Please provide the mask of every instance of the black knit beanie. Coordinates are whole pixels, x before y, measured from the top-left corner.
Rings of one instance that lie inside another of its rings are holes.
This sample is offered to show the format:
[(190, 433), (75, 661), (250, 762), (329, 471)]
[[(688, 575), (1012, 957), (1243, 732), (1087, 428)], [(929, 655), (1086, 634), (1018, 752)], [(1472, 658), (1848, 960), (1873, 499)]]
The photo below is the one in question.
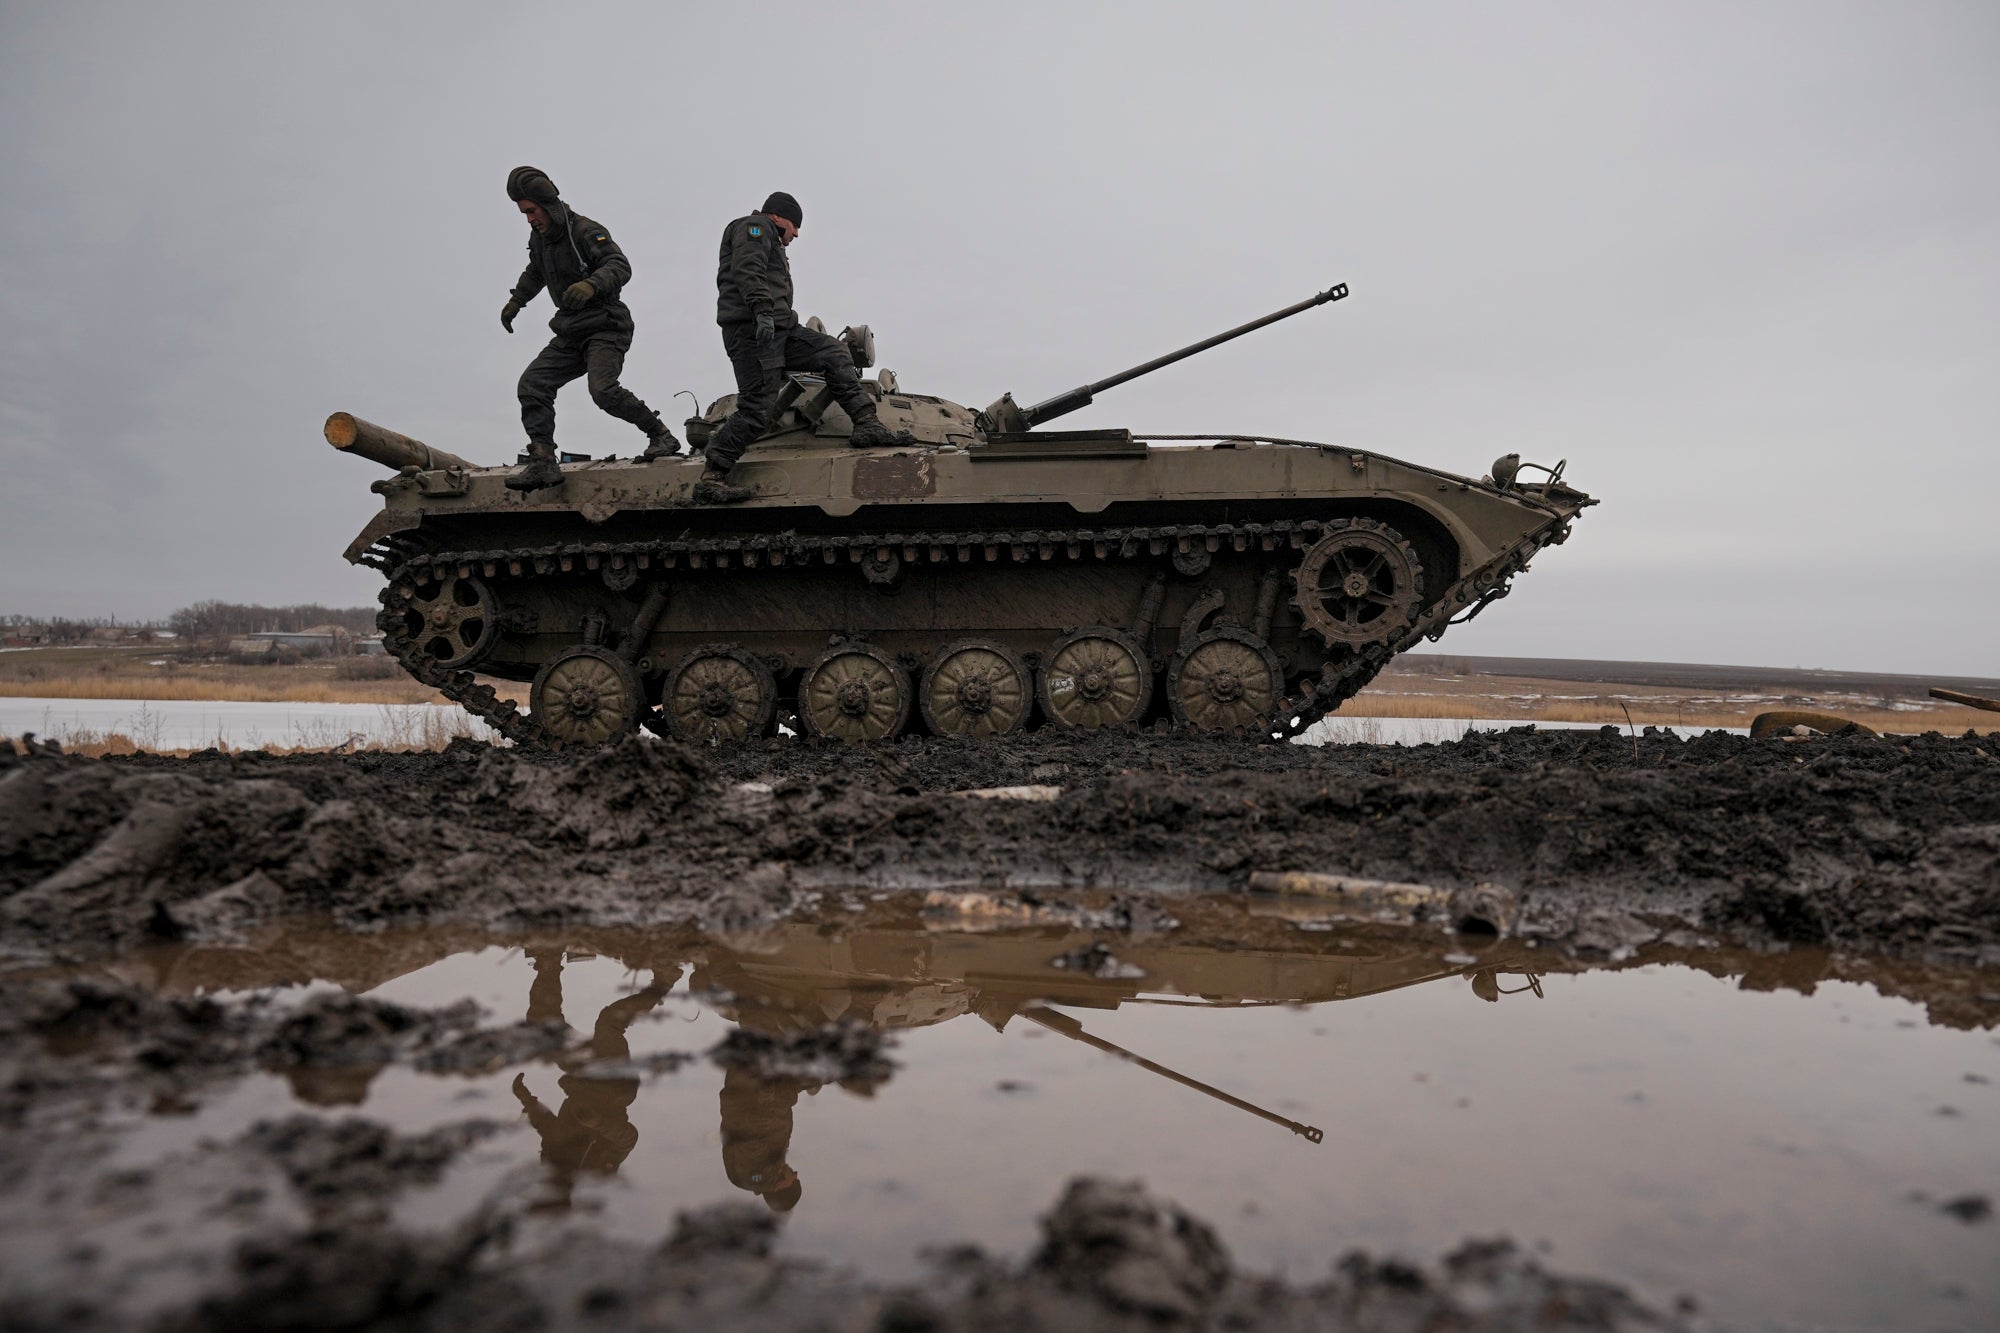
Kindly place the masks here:
[(802, 226), (802, 210), (796, 199), (788, 193), (780, 191), (771, 194), (764, 203), (760, 211), (789, 220), (796, 227)]

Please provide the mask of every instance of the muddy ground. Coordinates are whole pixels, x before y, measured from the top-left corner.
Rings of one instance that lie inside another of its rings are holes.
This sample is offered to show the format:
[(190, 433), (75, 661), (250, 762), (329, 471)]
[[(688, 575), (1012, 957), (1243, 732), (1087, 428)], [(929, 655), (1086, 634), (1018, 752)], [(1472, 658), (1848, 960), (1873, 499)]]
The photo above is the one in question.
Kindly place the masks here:
[[(291, 1007), (164, 997), (114, 982), (51, 978), (49, 963), (99, 958), (155, 939), (228, 940), (278, 918), (321, 914), (356, 932), (430, 921), (504, 930), (677, 921), (728, 932), (868, 902), (885, 890), (983, 890), (962, 909), (1067, 914), (1105, 932), (1157, 929), (1184, 894), (1245, 891), (1256, 874), (1308, 872), (1432, 886), (1413, 910), (1539, 942), (1553, 958), (1620, 959), (1719, 938), (1771, 950), (1809, 943), (1853, 959), (1844, 972), (1947, 969), (1956, 980), (1926, 997), (1990, 1026), (2000, 980), (2000, 765), (1989, 740), (1636, 736), (1606, 731), (1486, 734), (1446, 746), (1304, 748), (1159, 736), (1027, 737), (1003, 747), (920, 740), (864, 751), (794, 742), (699, 752), (645, 740), (582, 756), (531, 756), (467, 744), (438, 755), (98, 760), (0, 755), (0, 1175), (0, 1221), (13, 1257), (0, 1262), (10, 1326), (357, 1326), (894, 1328), (1223, 1326), (1247, 1328), (1646, 1327), (1678, 1320), (1605, 1285), (1552, 1275), (1502, 1241), (1419, 1263), (1350, 1255), (1320, 1285), (1288, 1286), (1234, 1268), (1206, 1226), (1135, 1186), (1081, 1181), (1051, 1206), (1040, 1251), (1016, 1261), (945, 1249), (923, 1289), (893, 1289), (771, 1255), (771, 1218), (728, 1208), (690, 1215), (652, 1247), (580, 1234), (533, 1254), (506, 1245), (517, 1212), (504, 1199), (449, 1232), (407, 1230), (387, 1216), (390, 1204), (491, 1130), (475, 1121), (409, 1138), (365, 1119), (272, 1121), (157, 1171), (94, 1172), (121, 1108), (170, 1106), (247, 1069), (399, 1061), (426, 1068), (484, 1068), (534, 1055), (553, 1035), (463, 1009), (424, 1013), (341, 995)], [(836, 1031), (822, 1056), (868, 1068), (883, 1052)], [(964, 793), (1020, 786), (1048, 799), (990, 799)], [(64, 1239), (111, 1229), (117, 1253)]]

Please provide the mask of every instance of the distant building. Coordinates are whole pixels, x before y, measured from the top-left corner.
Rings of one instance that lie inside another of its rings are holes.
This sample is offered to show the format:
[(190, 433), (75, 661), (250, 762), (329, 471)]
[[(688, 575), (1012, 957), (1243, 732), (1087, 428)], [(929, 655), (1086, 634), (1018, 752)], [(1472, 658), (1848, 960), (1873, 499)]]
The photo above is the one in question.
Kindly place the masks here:
[[(343, 628), (331, 624), (316, 626), (296, 632), (266, 631), (243, 636), (235, 642), (259, 641), (277, 648), (303, 654), (344, 655), (354, 650), (352, 635)], [(238, 651), (233, 641), (231, 651)]]

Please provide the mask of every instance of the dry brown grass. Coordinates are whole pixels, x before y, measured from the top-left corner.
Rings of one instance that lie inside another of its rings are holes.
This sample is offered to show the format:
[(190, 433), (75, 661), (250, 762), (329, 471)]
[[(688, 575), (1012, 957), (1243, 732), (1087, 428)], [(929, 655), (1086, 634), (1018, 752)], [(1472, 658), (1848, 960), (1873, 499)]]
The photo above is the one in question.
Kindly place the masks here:
[[(382, 659), (334, 659), (288, 664), (185, 663), (163, 655), (158, 648), (44, 649), (0, 654), (0, 697), (323, 703), (409, 704), (442, 702), (442, 696), (389, 663), (387, 675), (366, 679), (352, 664)], [(490, 682), (501, 697), (526, 702), (526, 687), (512, 682)]]
[[(345, 681), (326, 676), (301, 679), (280, 674), (301, 669), (280, 667), (217, 667), (149, 677), (134, 674), (49, 677), (28, 681), (10, 681), (0, 676), (0, 694), (18, 697), (53, 698), (141, 698), (158, 701), (230, 701), (324, 703), (347, 702), (390, 704), (436, 702), (440, 695), (415, 681)], [(255, 672), (259, 675), (245, 679), (236, 672)]]

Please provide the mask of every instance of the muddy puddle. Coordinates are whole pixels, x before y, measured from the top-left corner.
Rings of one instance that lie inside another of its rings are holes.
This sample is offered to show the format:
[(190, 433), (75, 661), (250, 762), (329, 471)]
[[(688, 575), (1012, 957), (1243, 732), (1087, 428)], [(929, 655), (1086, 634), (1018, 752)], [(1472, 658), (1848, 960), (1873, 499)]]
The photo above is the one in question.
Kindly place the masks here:
[[(1988, 976), (1840, 959), (1822, 952), (1750, 953), (1689, 938), (1612, 962), (1578, 961), (1510, 939), (1335, 923), (1288, 899), (1187, 900), (1133, 932), (1035, 920), (1034, 908), (879, 896), (865, 905), (732, 937), (677, 927), (504, 934), (442, 928), (359, 935), (298, 921), (230, 946), (155, 945), (66, 976), (166, 997), (206, 996), (273, 1029), (361, 994), (386, 1013), (467, 1015), (511, 1036), (444, 1059), (366, 1040), (263, 1044), (251, 1067), (179, 1096), (117, 1099), (91, 1116), (93, 1170), (106, 1180), (172, 1176), (176, 1164), (313, 1122), (377, 1121), (401, 1139), (462, 1144), (385, 1191), (371, 1223), (435, 1232), (499, 1207), (513, 1215), (517, 1248), (578, 1228), (650, 1244), (673, 1230), (677, 1214), (730, 1199), (760, 1204), (780, 1223), (776, 1248), (892, 1282), (920, 1281), (938, 1245), (972, 1243), (1003, 1257), (1031, 1252), (1042, 1216), (1073, 1176), (1134, 1179), (1212, 1225), (1237, 1266), (1312, 1282), (1345, 1250), (1434, 1256), (1470, 1237), (1509, 1236), (1549, 1266), (1618, 1283), (1661, 1311), (1685, 1297), (1724, 1326), (1989, 1327), (2000, 1317), (2000, 1229), (1984, 1213), (2000, 1186), (2000, 1003)], [(114, 1222), (87, 1212), (52, 1227), (15, 1211), (7, 1242), (19, 1273), (107, 1239)], [(179, 1243), (212, 1248), (231, 1238), (212, 1207)], [(170, 1231), (194, 1224), (167, 1199), (157, 1204)], [(89, 1056), (88, 1031), (47, 1036)], [(65, 1126), (38, 1129), (58, 1151)]]

